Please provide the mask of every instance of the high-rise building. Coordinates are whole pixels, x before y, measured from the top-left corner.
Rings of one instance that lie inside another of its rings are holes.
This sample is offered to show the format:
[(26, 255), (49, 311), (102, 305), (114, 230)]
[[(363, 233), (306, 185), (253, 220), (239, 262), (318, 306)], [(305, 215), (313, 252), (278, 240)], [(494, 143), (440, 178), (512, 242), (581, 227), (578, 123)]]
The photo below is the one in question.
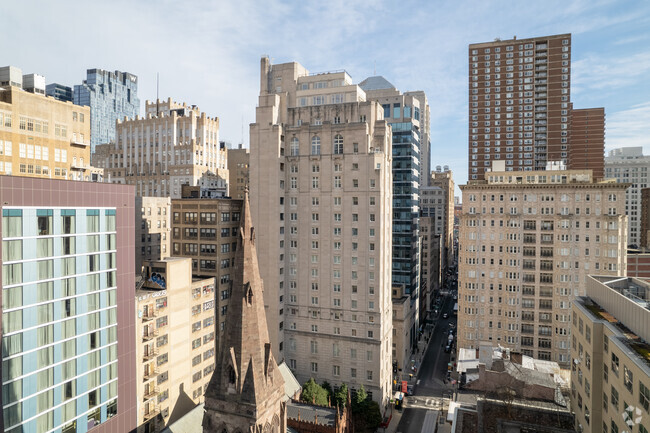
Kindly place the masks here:
[(386, 403), (391, 391), (391, 282), (392, 222), (391, 129), (378, 102), (366, 101), (365, 92), (344, 72), (313, 74), (297, 63), (271, 65), (268, 58), (261, 59), (261, 87), (255, 123), (251, 125), (250, 175), (252, 216), (258, 227), (257, 242), (272, 347), (277, 359), (285, 359), (301, 383), (313, 376), (317, 381), (326, 380), (334, 385), (345, 383), (354, 390), (363, 384), (377, 402)]
[(266, 307), (263, 292), (263, 283), (259, 272), (256, 247), (256, 232), (253, 227), (247, 192), (243, 200), (241, 223), (237, 229), (235, 262), (232, 271), (230, 310), (227, 315), (224, 337), (220, 344), (215, 369), (205, 394), (205, 412), (202, 425), (204, 432), (250, 432), (261, 431), (269, 433), (287, 432), (287, 405), (285, 397), (284, 380), (272, 351), (265, 314)]
[(90, 106), (91, 120), (91, 145), (93, 154), (98, 144), (115, 142), (116, 136), (116, 120), (122, 120), (126, 117), (133, 119), (140, 113), (140, 101), (137, 95), (138, 80), (136, 76), (127, 72), (116, 71), (112, 72), (100, 69), (88, 69), (86, 78), (81, 85), (75, 85), (73, 96), (75, 105)]
[(90, 138), (89, 109), (64, 102), (40, 94), (23, 91), (20, 87), (11, 86), (0, 89), (0, 173), (9, 175), (60, 179), (91, 180), (90, 153), (89, 142)]
[(535, 358), (556, 361), (564, 366), (569, 365), (571, 300), (584, 294), (587, 275), (594, 273), (617, 276), (625, 274), (627, 226), (623, 198), (627, 185), (610, 181), (593, 181), (591, 171), (506, 172), (502, 161), (496, 171), (488, 172), (484, 181), (475, 181), (461, 187), (463, 208), (460, 231), (459, 289), (458, 348), (476, 348), (483, 342), (502, 345)]
[(0, 176), (0, 193), (2, 205), (2, 371), (3, 405), (2, 430), (11, 433), (27, 431), (98, 432), (130, 431), (135, 428), (138, 403), (136, 398), (135, 337), (133, 251), (134, 239), (133, 188), (129, 186), (5, 176)]
[(570, 170), (576, 169), (580, 170), (589, 169), (593, 171), (594, 179), (600, 179), (604, 177), (605, 112), (604, 108), (590, 108), (586, 109), (572, 109), (570, 120), (570, 137), (569, 156), (567, 168)]
[(142, 271), (143, 261), (160, 260), (170, 256), (171, 250), (171, 225), (170, 221), (171, 211), (171, 199), (168, 197), (136, 197), (135, 202), (135, 271), (136, 275), (140, 275)]
[(54, 98), (61, 101), (66, 102), (73, 102), (73, 91), (71, 87), (67, 86), (57, 83), (46, 84), (46, 95)]
[(229, 177), (228, 190), (230, 196), (235, 199), (243, 199), (245, 191), (246, 191), (249, 185), (249, 168), (250, 154), (249, 149), (240, 147), (235, 149), (231, 148), (227, 150), (228, 168)]
[(192, 259), (192, 274), (201, 277), (214, 277), (216, 281), (215, 310), (217, 337), (219, 339), (224, 329), (230, 293), (230, 289), (237, 245), (237, 228), (239, 227), (242, 208), (242, 201), (223, 198), (197, 198), (172, 199), (172, 211), (171, 220), (172, 232), (171, 243), (172, 257), (187, 257)]
[(136, 324), (137, 346), (136, 360), (137, 392), (140, 410), (138, 410), (138, 432), (155, 433), (182, 417), (201, 402), (215, 366), (215, 319), (214, 312), (215, 278), (196, 278), (192, 276), (190, 258), (174, 258), (145, 262), (143, 280), (135, 294), (137, 314)]
[(611, 150), (605, 160), (605, 178), (614, 179), (618, 182), (622, 182), (631, 184), (626, 191), (625, 202), (625, 208), (629, 221), (628, 243), (631, 245), (642, 246), (646, 246), (639, 243), (641, 242), (642, 208), (641, 193), (643, 188), (650, 184), (650, 156), (643, 154), (643, 147), (626, 147)]
[(455, 259), (454, 240), (453, 236), (454, 214), (454, 200), (455, 184), (453, 178), (453, 173), (447, 165), (442, 168), (438, 165), (435, 171), (432, 171), (430, 177), (430, 185), (441, 189), (443, 193), (441, 204), (439, 196), (436, 203), (429, 203), (428, 208), (435, 206), (437, 209), (435, 216), (436, 220), (436, 234), (440, 234), (443, 239), (444, 245), (444, 260), (442, 266), (445, 271), (454, 263)]
[[(392, 161), (393, 183), (393, 227), (392, 286), (400, 285), (404, 286), (403, 293), (417, 299), (420, 282), (420, 269), (418, 221), (419, 215), (419, 191), (422, 184), (428, 182), (422, 177), (421, 154), (421, 143), (429, 144), (429, 124), (424, 122), (428, 120), (429, 107), (424, 92), (410, 93), (403, 94), (382, 76), (372, 76), (358, 84), (366, 92), (366, 99), (376, 101), (382, 106), (384, 119), (392, 126), (393, 157)], [(415, 330), (419, 324), (414, 320), (413, 339), (417, 338)], [(418, 306), (416, 302), (414, 314), (417, 315)]]
[(575, 430), (587, 433), (609, 431), (648, 432), (647, 427), (650, 423), (650, 328), (650, 286), (647, 281), (634, 278), (617, 278), (589, 275), (586, 280), (586, 292), (573, 302), (571, 329), (572, 340), (571, 351), (571, 407), (575, 414)]
[(115, 142), (98, 145), (93, 156), (96, 165), (105, 169), (105, 178), (112, 182), (136, 185), (136, 196), (148, 196), (180, 198), (182, 185), (201, 185), (221, 188), (226, 193), (228, 179), (226, 145), (219, 142), (219, 121), (216, 117), (210, 118), (196, 106), (176, 103), (170, 99), (166, 101), (146, 102), (146, 118), (137, 117), (130, 119), (117, 121)]
[(421, 243), (422, 247), (421, 254), (421, 272), (420, 317), (423, 318), (427, 311), (431, 310), (435, 293), (440, 289), (442, 281), (442, 270), (441, 265), (443, 258), (443, 244), (441, 235), (437, 234), (435, 228), (436, 220), (435, 216), (423, 216), (420, 217), (420, 223)]
[(563, 34), (526, 39), (498, 40), (492, 42), (469, 44), (469, 54), (470, 87), (469, 94), (469, 179), (482, 179), (486, 170), (490, 168), (493, 161), (505, 161), (508, 171), (545, 170), (547, 161), (567, 161), (569, 140), (571, 57), (571, 34)]

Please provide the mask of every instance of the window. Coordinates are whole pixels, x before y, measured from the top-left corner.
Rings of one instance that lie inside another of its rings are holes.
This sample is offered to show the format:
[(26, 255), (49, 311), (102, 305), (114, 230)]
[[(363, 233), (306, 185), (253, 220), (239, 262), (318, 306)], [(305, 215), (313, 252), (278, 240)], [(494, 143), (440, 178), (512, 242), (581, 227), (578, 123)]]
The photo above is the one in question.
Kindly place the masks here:
[(639, 382), (639, 404), (644, 408), (646, 412), (650, 412), (650, 388), (649, 388), (640, 381)]
[(320, 155), (321, 147), (321, 141), (319, 136), (316, 135), (312, 137), (311, 144), (311, 155)]
[(343, 139), (342, 135), (338, 134), (334, 137), (333, 147), (334, 149), (334, 154), (343, 154)]
[(625, 365), (624, 367), (624, 384), (630, 393), (633, 393), (633, 374), (631, 370), (629, 370)]
[[(290, 145), (290, 156), (298, 156), (299, 154), (299, 141), (297, 137), (293, 137), (291, 140)], [(294, 167), (293, 165), (292, 168)]]

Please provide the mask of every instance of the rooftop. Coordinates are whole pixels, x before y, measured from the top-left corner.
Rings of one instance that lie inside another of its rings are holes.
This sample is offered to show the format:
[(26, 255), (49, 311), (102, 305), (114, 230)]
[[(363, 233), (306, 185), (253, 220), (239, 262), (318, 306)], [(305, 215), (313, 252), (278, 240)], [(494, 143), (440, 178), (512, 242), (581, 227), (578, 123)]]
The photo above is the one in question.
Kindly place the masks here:
[(395, 89), (397, 88), (386, 79), (382, 76), (373, 76), (367, 78), (358, 84), (364, 91), (380, 90), (389, 89)]
[(287, 418), (315, 423), (316, 424), (334, 427), (336, 424), (336, 409), (327, 407), (322, 407), (310, 405), (293, 401), (289, 401), (287, 404)]

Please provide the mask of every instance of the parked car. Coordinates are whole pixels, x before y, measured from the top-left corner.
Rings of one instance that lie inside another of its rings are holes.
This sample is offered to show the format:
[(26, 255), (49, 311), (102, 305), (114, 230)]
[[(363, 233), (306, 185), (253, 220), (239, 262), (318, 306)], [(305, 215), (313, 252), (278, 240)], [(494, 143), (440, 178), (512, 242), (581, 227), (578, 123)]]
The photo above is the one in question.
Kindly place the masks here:
[(449, 345), (446, 345), (444, 350), (446, 354), (447, 353), (450, 353), (451, 349), (451, 345), (447, 344)]

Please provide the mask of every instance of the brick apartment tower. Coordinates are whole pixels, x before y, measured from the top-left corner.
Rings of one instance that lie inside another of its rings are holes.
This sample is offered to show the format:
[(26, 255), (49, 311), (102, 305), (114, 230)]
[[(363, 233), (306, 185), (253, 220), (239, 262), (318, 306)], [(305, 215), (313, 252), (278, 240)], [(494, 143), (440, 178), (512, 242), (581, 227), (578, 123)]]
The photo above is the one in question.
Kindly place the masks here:
[(602, 179), (604, 176), (604, 156), (605, 134), (605, 112), (604, 108), (589, 108), (587, 109), (573, 109), (571, 114), (569, 158), (568, 169), (592, 169), (594, 179)]
[[(548, 162), (560, 162), (574, 170), (594, 169), (594, 178), (602, 177), (604, 137), (604, 109), (572, 110), (571, 97), (571, 33), (525, 39), (497, 40), (490, 42), (469, 45), (469, 180), (481, 180), (494, 161), (505, 161), (507, 171), (519, 171), (546, 170)], [(572, 136), (572, 124), (577, 129)], [(571, 151), (574, 141), (577, 149)]]
[(224, 337), (221, 343), (215, 370), (205, 395), (205, 413), (203, 423), (203, 431), (225, 433), (238, 431), (243, 433), (282, 432), (286, 431), (286, 404), (283, 400), (284, 394), (284, 381), (273, 356), (267, 326), (263, 293), (263, 283), (259, 272), (255, 242), (255, 233), (252, 223), (248, 197), (246, 192), (238, 236), (238, 246), (235, 260), (235, 269), (232, 285), (231, 297), (226, 320)]

